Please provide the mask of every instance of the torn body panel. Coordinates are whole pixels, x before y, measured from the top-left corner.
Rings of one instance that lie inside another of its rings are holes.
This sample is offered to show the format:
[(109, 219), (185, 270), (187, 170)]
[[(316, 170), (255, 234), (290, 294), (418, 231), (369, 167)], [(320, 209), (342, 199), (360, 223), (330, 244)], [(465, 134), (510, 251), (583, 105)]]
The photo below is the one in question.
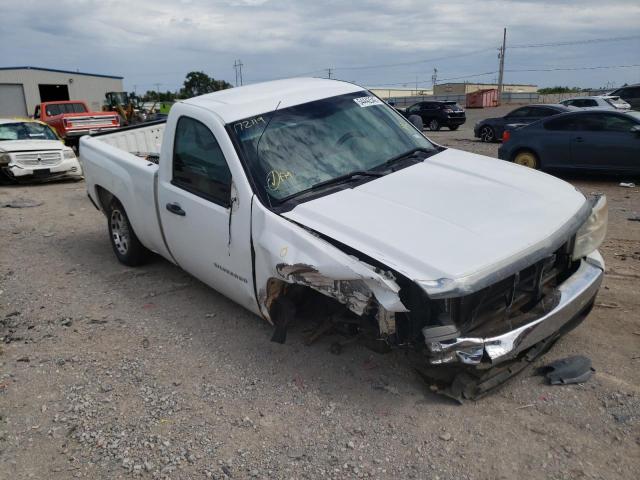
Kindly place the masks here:
[(394, 332), (393, 317), (387, 312), (408, 312), (400, 297), (400, 287), (391, 272), (381, 270), (345, 253), (313, 233), (270, 211), (256, 201), (253, 208), (252, 231), (260, 233), (252, 240), (256, 251), (255, 280), (258, 289), (258, 304), (262, 315), (272, 324), (277, 323), (272, 317), (272, 308), (277, 298), (284, 294), (294, 285), (307, 287), (337, 301), (358, 317), (368, 314), (381, 319), (380, 332)]

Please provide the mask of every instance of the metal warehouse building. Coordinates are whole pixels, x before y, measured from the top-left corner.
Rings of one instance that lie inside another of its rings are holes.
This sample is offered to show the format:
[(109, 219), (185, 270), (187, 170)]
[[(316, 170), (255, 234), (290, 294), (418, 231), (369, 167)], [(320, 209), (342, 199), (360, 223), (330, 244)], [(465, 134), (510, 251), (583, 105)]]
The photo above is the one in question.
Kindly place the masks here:
[[(474, 83), (444, 83), (434, 85), (434, 95), (464, 95), (486, 89), (498, 89), (498, 84)], [(538, 89), (537, 85), (525, 84), (503, 84), (503, 91), (507, 93), (535, 93)]]
[(118, 76), (94, 74), (26, 66), (20, 67), (0, 67), (0, 117), (21, 117), (32, 115), (37, 104), (47, 101), (64, 100), (85, 100), (92, 110), (101, 110), (106, 91), (123, 91), (123, 77)]

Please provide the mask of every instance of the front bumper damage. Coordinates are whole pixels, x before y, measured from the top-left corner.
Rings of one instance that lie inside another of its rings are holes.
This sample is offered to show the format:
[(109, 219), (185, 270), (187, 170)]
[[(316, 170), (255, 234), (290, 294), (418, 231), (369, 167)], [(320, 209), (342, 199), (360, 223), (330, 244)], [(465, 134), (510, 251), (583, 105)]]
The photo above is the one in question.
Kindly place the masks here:
[(582, 261), (576, 271), (557, 288), (555, 294), (546, 298), (522, 319), (513, 318), (508, 329), (491, 335), (468, 335), (448, 340), (426, 342), (431, 368), (419, 369), (435, 390), (459, 401), (478, 398), (526, 368), (531, 362), (547, 351), (556, 340), (579, 324), (590, 312), (604, 275), (604, 261), (596, 250)]
[[(466, 336), (444, 341), (431, 341), (427, 343), (431, 364), (441, 364), (458, 362), (469, 365), (484, 365), (491, 366), (513, 358), (522, 352), (562, 329), (563, 326), (570, 322), (592, 302), (601, 284), (604, 272), (600, 255), (596, 252), (582, 262), (577, 271), (557, 288), (556, 294), (542, 300), (535, 310), (539, 316), (516, 327), (496, 335), (486, 336)], [(512, 323), (519, 324), (518, 320), (514, 319)]]

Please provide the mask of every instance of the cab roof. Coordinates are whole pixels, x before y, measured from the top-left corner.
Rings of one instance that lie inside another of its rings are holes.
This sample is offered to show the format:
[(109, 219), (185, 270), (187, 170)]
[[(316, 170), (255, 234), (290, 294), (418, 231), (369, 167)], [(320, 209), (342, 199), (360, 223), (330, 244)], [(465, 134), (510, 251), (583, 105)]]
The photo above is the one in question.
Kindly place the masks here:
[(281, 109), (339, 95), (361, 91), (366, 92), (365, 88), (343, 81), (315, 78), (294, 78), (260, 83), (218, 91), (182, 101), (183, 103), (200, 107), (210, 110), (219, 115), (225, 124), (246, 118), (273, 111), (277, 108)]

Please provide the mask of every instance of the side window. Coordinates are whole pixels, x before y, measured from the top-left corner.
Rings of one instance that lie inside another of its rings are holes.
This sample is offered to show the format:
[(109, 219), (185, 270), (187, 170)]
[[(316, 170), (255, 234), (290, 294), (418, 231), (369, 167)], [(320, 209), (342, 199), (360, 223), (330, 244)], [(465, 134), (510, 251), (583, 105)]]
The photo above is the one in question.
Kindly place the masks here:
[(411, 106), (407, 109), (408, 114), (409, 113), (415, 113), (419, 111), (420, 109), (420, 105), (418, 104), (416, 104)]
[(575, 130), (579, 129), (577, 119), (575, 115), (571, 115), (569, 116), (562, 116), (557, 118), (553, 118), (549, 120), (544, 123), (544, 128), (548, 130), (561, 131)]
[(60, 114), (59, 104), (52, 104), (46, 106), (46, 115), (49, 116), (55, 116)]
[(202, 123), (191, 118), (182, 116), (178, 121), (176, 129), (174, 144), (172, 184), (227, 208), (230, 202), (231, 174), (222, 151), (212, 132)]
[(530, 111), (529, 107), (522, 107), (511, 112), (506, 116), (510, 118), (515, 118), (528, 117), (529, 115), (529, 111)]
[(542, 107), (538, 107), (538, 112), (536, 112), (536, 116), (542, 117), (546, 117), (555, 115), (559, 112), (555, 110), (550, 108)]
[(603, 115), (604, 131), (622, 132), (626, 133), (629, 132), (632, 127), (636, 125), (632, 120), (616, 115)]
[(597, 101), (593, 99), (586, 99), (584, 100), (585, 104), (584, 107), (597, 107), (598, 105)]

